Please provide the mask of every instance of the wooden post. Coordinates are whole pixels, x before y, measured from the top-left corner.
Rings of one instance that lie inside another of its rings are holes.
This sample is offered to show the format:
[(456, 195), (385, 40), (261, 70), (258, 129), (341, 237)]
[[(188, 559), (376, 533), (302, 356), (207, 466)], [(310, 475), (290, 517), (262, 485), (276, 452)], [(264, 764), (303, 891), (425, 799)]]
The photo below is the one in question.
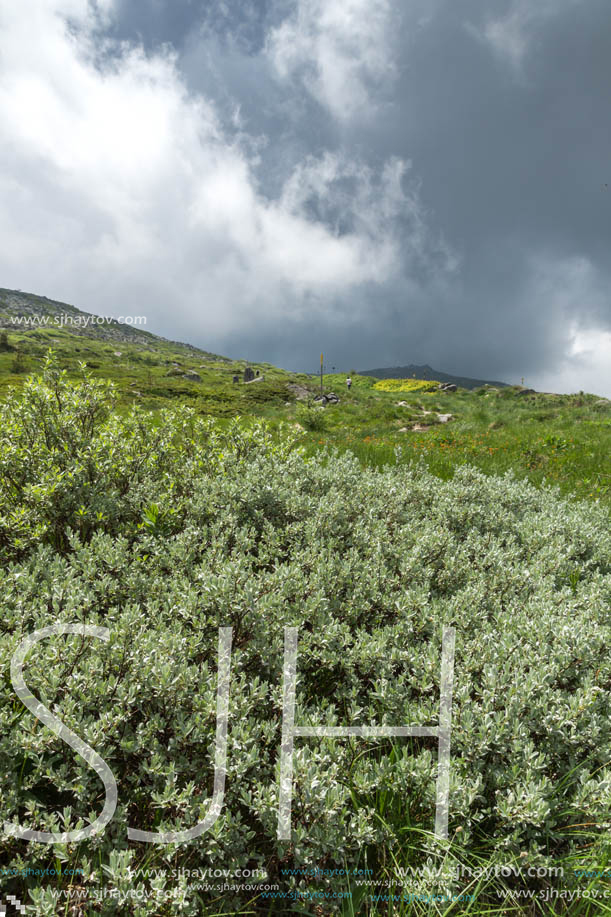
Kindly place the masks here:
[(323, 394), (323, 353), (321, 353), (320, 364), (320, 383), (321, 389), (320, 388), (321, 397)]

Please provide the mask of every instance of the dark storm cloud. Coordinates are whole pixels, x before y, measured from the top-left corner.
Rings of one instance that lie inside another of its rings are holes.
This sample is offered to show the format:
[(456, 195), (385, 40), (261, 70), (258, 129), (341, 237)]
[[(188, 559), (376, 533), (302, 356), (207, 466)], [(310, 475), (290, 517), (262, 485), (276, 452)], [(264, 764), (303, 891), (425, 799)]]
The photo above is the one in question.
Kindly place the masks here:
[[(162, 60), (163, 46), (174, 48), (178, 77), (163, 77), (174, 81), (173, 109), (186, 119), (185, 136), (201, 136), (190, 100), (210, 99), (218, 122), (209, 137), (222, 136), (227, 161), (208, 175), (210, 140), (179, 155), (166, 168), (176, 170), (182, 208), (198, 213), (198, 232), (179, 225), (171, 186), (156, 199), (151, 220), (176, 224), (176, 249), (160, 282), (151, 283), (146, 269), (128, 268), (112, 289), (117, 295), (146, 300), (153, 330), (173, 338), (181, 336), (210, 350), (312, 371), (322, 348), (329, 364), (343, 369), (427, 362), (443, 370), (481, 377), (527, 379), (547, 387), (587, 387), (611, 394), (608, 365), (611, 263), (611, 121), (609, 117), (611, 8), (606, 0), (362, 0), (229, 0), (207, 3), (184, 0), (118, 0), (105, 26), (120, 61), (127, 45), (142, 46), (150, 60)], [(85, 308), (98, 306), (96, 278), (67, 286)], [(208, 226), (210, 210), (195, 207), (200, 167), (206, 196), (221, 211), (216, 224)], [(368, 254), (388, 265), (384, 278), (367, 261)], [(101, 220), (94, 207), (91, 226)], [(62, 289), (40, 289), (57, 296)]]
[[(278, 90), (264, 61), (232, 50), (216, 50), (216, 73), (242, 102), (250, 130), (261, 129), (283, 140), (261, 159), (262, 178), (270, 184), (300, 149), (353, 148), (373, 162), (395, 154), (410, 159), (421, 182), (421, 195), (433, 226), (441, 231), (460, 258), (460, 267), (448, 291), (422, 289), (417, 297), (402, 297), (400, 287), (358, 293), (366, 303), (357, 323), (303, 325), (263, 323), (244, 334), (234, 332), (218, 346), (306, 369), (324, 342), (337, 365), (377, 365), (428, 360), (459, 371), (515, 377), (551, 374), (561, 360), (574, 325), (608, 328), (611, 321), (610, 298), (603, 293), (609, 278), (611, 242), (611, 192), (602, 187), (611, 180), (611, 120), (608, 116), (611, 36), (611, 12), (604, 0), (543, 7), (540, 16), (524, 17), (521, 51), (517, 60), (483, 37), (487, 23), (509, 16), (512, 4), (489, 1), (439, 4), (425, 25), (404, 17), (399, 66), (392, 107), (383, 109), (373, 121), (339, 126), (331, 114), (305, 94), (300, 101), (302, 118), (280, 118), (281, 104), (269, 104)], [(190, 53), (186, 70), (193, 87), (213, 92), (208, 66), (197, 67), (196, 54)]]
[[(315, 329), (272, 326), (244, 336), (233, 334), (225, 346), (262, 356), (272, 351), (277, 362), (305, 367), (314, 359), (301, 352), (307, 339), (314, 355), (323, 339), (339, 365), (369, 365), (425, 359), (458, 369), (517, 377), (552, 370), (563, 350), (572, 319), (606, 327), (611, 320), (608, 298), (596, 295), (585, 276), (576, 301), (558, 299), (552, 290), (555, 270), (561, 295), (565, 281), (562, 265), (574, 258), (585, 258), (606, 277), (611, 249), (611, 195), (602, 189), (611, 172), (611, 120), (608, 116), (611, 32), (609, 9), (603, 2), (577, 3), (527, 23), (523, 58), (516, 67), (474, 32), (507, 13), (507, 3), (487, 3), (445, 4), (437, 8), (430, 23), (412, 33), (409, 19), (405, 24), (393, 110), (384, 112), (372, 123), (352, 125), (340, 132), (330, 114), (306, 98), (307, 117), (287, 122), (278, 116), (279, 109), (264, 103), (278, 91), (263, 62), (231, 51), (217, 53), (217, 66), (235, 98), (242, 100), (249, 123), (284, 137), (286, 143), (311, 147), (352, 144), (372, 159), (392, 154), (410, 158), (421, 181), (421, 195), (433, 219), (462, 259), (451, 294), (418, 303), (401, 300), (400, 291), (370, 292), (369, 319), (353, 327)], [(262, 160), (262, 173), (274, 175), (290, 157), (276, 149)], [(188, 71), (195, 86), (211, 91), (208, 68), (198, 69), (191, 55)], [(537, 288), (535, 257), (544, 259), (552, 287)]]
[(208, 29), (220, 36), (229, 36), (244, 49), (254, 53), (262, 47), (269, 26), (281, 13), (281, 5), (273, 0), (223, 0), (211, 3), (195, 0), (118, 0), (116, 16), (109, 32), (122, 40), (143, 42), (150, 48), (169, 42), (179, 49), (195, 30)]

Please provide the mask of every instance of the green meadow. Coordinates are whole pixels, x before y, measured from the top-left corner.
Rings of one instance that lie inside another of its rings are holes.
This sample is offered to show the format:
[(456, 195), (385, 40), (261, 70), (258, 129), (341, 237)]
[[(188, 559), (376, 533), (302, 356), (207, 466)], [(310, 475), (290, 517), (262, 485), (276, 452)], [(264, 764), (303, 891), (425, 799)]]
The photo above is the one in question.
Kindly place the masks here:
[[(60, 366), (77, 379), (83, 362), (94, 378), (112, 381), (118, 391), (118, 411), (126, 412), (133, 404), (153, 413), (171, 405), (189, 404), (198, 415), (215, 417), (222, 423), (239, 416), (246, 424), (250, 418), (266, 419), (271, 429), (293, 437), (311, 453), (329, 447), (340, 452), (350, 450), (365, 465), (379, 468), (387, 464), (423, 461), (433, 474), (447, 480), (459, 466), (469, 464), (489, 474), (503, 474), (510, 470), (538, 485), (545, 483), (579, 499), (610, 501), (611, 401), (591, 393), (561, 395), (550, 393), (522, 394), (522, 387), (461, 389), (454, 393), (389, 391), (375, 389), (376, 379), (352, 373), (352, 390), (346, 388), (346, 373), (323, 375), (322, 392), (336, 392), (341, 402), (321, 407), (313, 399), (321, 391), (320, 376), (292, 373), (265, 363), (231, 360), (151, 336), (151, 344), (101, 340), (62, 329), (48, 328), (7, 333), (10, 350), (0, 350), (0, 399), (21, 386), (28, 373), (40, 371), (47, 351), (52, 349)], [(244, 384), (241, 380), (246, 366), (252, 366), (265, 380)], [(201, 381), (194, 382), (183, 377), (190, 371), (199, 374)], [(438, 415), (453, 415), (448, 423), (441, 423)], [(414, 432), (416, 424), (428, 429)]]

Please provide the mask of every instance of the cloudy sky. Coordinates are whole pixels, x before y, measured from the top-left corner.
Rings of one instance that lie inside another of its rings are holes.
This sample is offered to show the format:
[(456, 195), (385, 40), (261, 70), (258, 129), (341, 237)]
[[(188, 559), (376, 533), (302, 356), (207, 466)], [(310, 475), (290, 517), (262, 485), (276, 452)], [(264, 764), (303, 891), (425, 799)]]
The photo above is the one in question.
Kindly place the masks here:
[(321, 349), (329, 366), (347, 369), (427, 362), (445, 372), (514, 381), (557, 392), (584, 389), (611, 396), (611, 6), (608, 0), (97, 0), (0, 0), (0, 285), (35, 292), (102, 314), (146, 315), (148, 330), (231, 356), (269, 361), (294, 370), (315, 371)]

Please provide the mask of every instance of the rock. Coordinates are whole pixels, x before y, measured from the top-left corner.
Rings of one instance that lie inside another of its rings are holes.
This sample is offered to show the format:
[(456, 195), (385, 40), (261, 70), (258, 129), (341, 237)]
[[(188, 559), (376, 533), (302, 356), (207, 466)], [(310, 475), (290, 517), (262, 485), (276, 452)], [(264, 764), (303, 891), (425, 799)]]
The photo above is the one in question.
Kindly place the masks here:
[(239, 382), (239, 376), (235, 375), (234, 375), (232, 380), (234, 384), (240, 383)]
[(201, 382), (201, 377), (198, 373), (193, 370), (190, 370), (183, 374), (183, 378), (184, 378), (190, 381), (197, 382)]
[(308, 400), (311, 396), (311, 392), (304, 386), (297, 383), (287, 383), (286, 386), (288, 390), (292, 392), (295, 396), (297, 400)]
[(243, 374), (243, 378), (244, 382), (250, 382), (255, 378), (255, 374), (254, 370), (250, 367), (245, 367)]
[(317, 402), (323, 406), (327, 404), (327, 396), (325, 395), (318, 394), (314, 397), (313, 401)]
[(406, 427), (403, 427), (399, 429), (398, 432), (405, 433), (410, 432), (410, 429)]
[(409, 406), (407, 402), (405, 401), (401, 401), (396, 403), (397, 406), (403, 406), (407, 407)]
[(527, 388), (524, 388), (519, 390), (516, 394), (520, 396), (536, 394), (535, 390)]
[(439, 383), (438, 390), (446, 392), (457, 392), (457, 386), (452, 383)]
[(417, 423), (413, 425), (412, 430), (415, 432), (425, 432), (429, 430), (431, 428), (427, 425), (422, 425), (418, 423)]
[(251, 379), (244, 383), (245, 384), (250, 384), (259, 382), (264, 381), (264, 377), (262, 374)]
[(453, 419), (453, 415), (451, 414), (438, 414), (438, 418), (441, 423), (446, 423)]
[(333, 392), (329, 392), (326, 396), (329, 403), (339, 403), (340, 401), (339, 397)]
[(114, 356), (119, 357), (121, 357), (123, 353), (116, 351), (114, 353)]

